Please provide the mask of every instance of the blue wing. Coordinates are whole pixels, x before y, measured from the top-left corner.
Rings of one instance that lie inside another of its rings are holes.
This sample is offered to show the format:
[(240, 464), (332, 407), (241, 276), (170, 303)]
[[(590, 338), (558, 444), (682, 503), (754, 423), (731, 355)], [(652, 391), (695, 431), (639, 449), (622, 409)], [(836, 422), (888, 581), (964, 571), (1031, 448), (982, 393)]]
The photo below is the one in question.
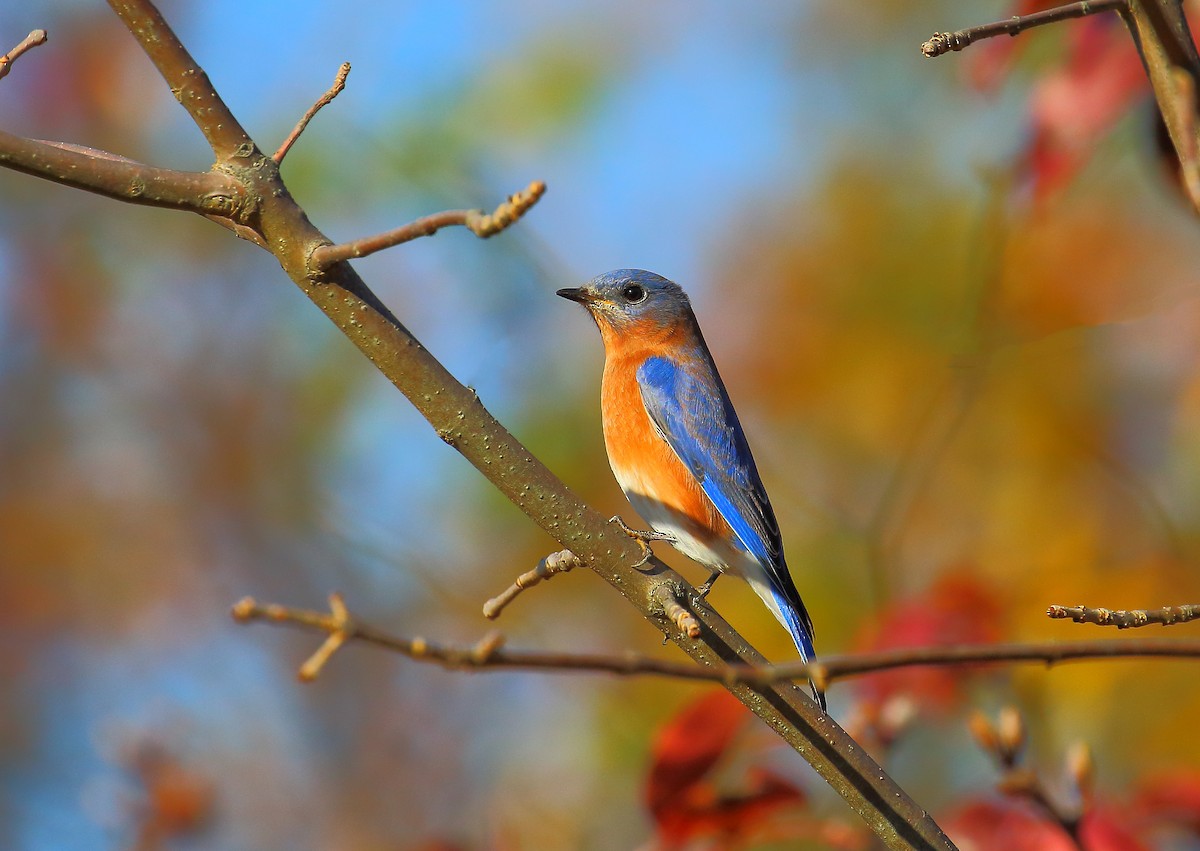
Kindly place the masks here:
[(642, 399), (653, 424), (700, 483), (702, 490), (734, 532), (740, 545), (764, 568), (772, 595), (783, 613), (802, 658), (813, 659), (813, 625), (790, 576), (784, 560), (779, 527), (735, 411), (708, 351), (701, 343), (685, 366), (663, 357), (649, 357), (636, 372)]

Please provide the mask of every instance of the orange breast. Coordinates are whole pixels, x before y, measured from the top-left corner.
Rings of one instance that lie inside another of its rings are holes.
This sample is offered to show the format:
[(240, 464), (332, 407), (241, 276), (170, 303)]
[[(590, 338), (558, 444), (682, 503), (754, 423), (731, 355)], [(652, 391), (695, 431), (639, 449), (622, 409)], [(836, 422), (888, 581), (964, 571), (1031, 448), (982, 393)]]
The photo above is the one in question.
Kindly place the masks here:
[[(607, 354), (602, 386), (603, 431), (611, 466), (623, 490), (640, 495), (663, 506), (702, 535), (722, 534), (727, 527), (690, 472), (656, 430), (645, 409), (637, 383), (636, 370), (645, 357), (645, 352), (615, 352), (610, 349)], [(656, 518), (645, 517), (652, 525)]]

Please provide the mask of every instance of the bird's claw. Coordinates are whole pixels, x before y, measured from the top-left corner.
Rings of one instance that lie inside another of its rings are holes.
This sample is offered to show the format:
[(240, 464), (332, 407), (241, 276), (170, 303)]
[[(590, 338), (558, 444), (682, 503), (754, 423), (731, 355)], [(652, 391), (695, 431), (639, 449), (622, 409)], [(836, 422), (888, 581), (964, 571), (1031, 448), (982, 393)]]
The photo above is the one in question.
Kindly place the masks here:
[(649, 541), (663, 541), (673, 544), (677, 542), (676, 537), (670, 533), (653, 530), (636, 530), (628, 526), (619, 515), (614, 515), (609, 522), (615, 523), (622, 532), (639, 543), (642, 549), (642, 558), (632, 566), (637, 568), (646, 564), (653, 555)]
[(697, 594), (701, 600), (705, 600), (716, 581), (723, 573), (718, 569), (713, 569), (706, 581), (695, 589)]

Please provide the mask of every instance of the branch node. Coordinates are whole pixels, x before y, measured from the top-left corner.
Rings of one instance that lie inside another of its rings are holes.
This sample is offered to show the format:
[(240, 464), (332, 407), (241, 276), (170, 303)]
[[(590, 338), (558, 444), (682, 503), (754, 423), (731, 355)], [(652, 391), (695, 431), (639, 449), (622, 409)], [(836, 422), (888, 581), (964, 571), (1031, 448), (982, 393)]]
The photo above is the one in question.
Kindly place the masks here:
[(231, 613), (234, 620), (240, 623), (247, 623), (254, 618), (256, 613), (259, 609), (257, 602), (252, 596), (246, 596), (238, 601), (232, 606)]
[(48, 38), (47, 32), (42, 29), (35, 29), (28, 34), (19, 44), (7, 53), (0, 57), (0, 80), (10, 72), (12, 66), (19, 57), (30, 50), (47, 42)]
[(494, 657), (495, 653), (504, 646), (506, 638), (498, 631), (492, 631), (485, 635), (472, 649), (470, 654), (473, 664), (480, 666), (485, 665)]
[(330, 616), (320, 625), (330, 633), (324, 643), (301, 665), (298, 674), (301, 681), (310, 682), (316, 679), (325, 665), (355, 632), (355, 626), (341, 594), (334, 592), (329, 595)]
[(566, 573), (585, 563), (570, 550), (561, 550), (542, 558), (534, 569), (518, 576), (514, 583), (499, 595), (488, 600), (483, 607), (484, 618), (495, 620), (510, 603), (522, 592), (560, 573)]
[(351, 69), (350, 63), (346, 62), (341, 65), (332, 85), (308, 110), (302, 117), (272, 156), (273, 161), (277, 164), (281, 163), (287, 154), (311, 121), (321, 109), (330, 103), (344, 90), (347, 77)]
[(662, 606), (665, 616), (675, 625), (678, 630), (689, 638), (696, 639), (701, 635), (701, 625), (695, 615), (683, 606), (675, 589), (669, 584), (659, 584), (652, 593), (656, 601)]
[(527, 188), (510, 196), (489, 215), (477, 210), (468, 211), (465, 218), (464, 225), (480, 238), (487, 238), (507, 228), (527, 212), (545, 193), (546, 186), (543, 181), (535, 180)]

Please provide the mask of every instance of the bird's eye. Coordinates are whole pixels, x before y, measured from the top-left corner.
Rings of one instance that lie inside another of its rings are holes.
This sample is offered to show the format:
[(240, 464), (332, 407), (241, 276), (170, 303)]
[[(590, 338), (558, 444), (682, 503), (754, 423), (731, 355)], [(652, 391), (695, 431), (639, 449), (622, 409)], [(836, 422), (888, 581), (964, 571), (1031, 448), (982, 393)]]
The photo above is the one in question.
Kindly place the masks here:
[(635, 284), (630, 284), (623, 288), (622, 294), (626, 301), (631, 304), (637, 304), (645, 300), (647, 294), (645, 290), (642, 286)]

